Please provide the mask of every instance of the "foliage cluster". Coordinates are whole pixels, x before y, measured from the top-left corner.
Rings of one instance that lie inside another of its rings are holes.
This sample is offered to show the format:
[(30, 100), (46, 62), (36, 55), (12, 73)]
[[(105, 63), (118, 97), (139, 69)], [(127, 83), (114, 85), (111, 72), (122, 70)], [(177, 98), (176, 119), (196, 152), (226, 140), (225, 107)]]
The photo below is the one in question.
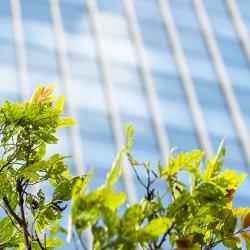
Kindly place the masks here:
[[(139, 162), (133, 158), (131, 151), (133, 140), (133, 131), (131, 123), (126, 126), (126, 145), (118, 153), (104, 184), (100, 188), (88, 192), (89, 173), (84, 176), (70, 176), (67, 166), (64, 161), (67, 156), (56, 154), (49, 156), (46, 151), (46, 145), (59, 143), (56, 134), (57, 128), (75, 125), (70, 118), (62, 116), (63, 108), (63, 96), (56, 100), (51, 96), (54, 86), (47, 88), (39, 86), (29, 102), (13, 103), (6, 101), (0, 108), (0, 135), (2, 155), (0, 162), (0, 205), (5, 215), (0, 221), (0, 249), (53, 249), (61, 247), (64, 242), (55, 236), (59, 232), (67, 234), (68, 240), (74, 241), (76, 248), (88, 249), (83, 234), (89, 229), (92, 234), (92, 248), (97, 250), (114, 249), (126, 250), (139, 248), (148, 250), (173, 249), (213, 249), (221, 243), (228, 249), (239, 250), (245, 240), (246, 246), (250, 250), (250, 235), (248, 231), (250, 224), (250, 210), (246, 208), (233, 208), (232, 204), (236, 190), (246, 176), (228, 169), (223, 169), (223, 159), (225, 155), (225, 148), (221, 145), (215, 157), (207, 159), (203, 151), (197, 150), (177, 154), (172, 150), (166, 165), (158, 164), (157, 168), (150, 167), (150, 162)], [(145, 190), (145, 194), (139, 202), (132, 204), (127, 204), (126, 193), (117, 191), (116, 184), (122, 174), (124, 160), (129, 162), (134, 172), (138, 182)], [(71, 211), (69, 229), (61, 228), (58, 224), (69, 200), (71, 200)], [(190, 179), (189, 183), (181, 181), (183, 174)], [(165, 186), (163, 193), (160, 188), (163, 182)], [(53, 191), (48, 195), (48, 189)]]

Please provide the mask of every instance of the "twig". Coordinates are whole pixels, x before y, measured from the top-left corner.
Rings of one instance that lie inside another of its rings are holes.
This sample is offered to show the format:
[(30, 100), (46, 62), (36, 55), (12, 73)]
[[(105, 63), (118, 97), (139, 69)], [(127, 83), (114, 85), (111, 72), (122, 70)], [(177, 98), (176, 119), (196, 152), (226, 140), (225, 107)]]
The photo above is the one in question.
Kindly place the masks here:
[(41, 242), (39, 238), (36, 230), (35, 231), (36, 239), (38, 243), (38, 244), (42, 250), (46, 250), (47, 249), (43, 247)]
[(147, 189), (147, 187), (144, 183), (140, 178), (135, 168), (136, 167), (132, 167), (132, 168), (134, 171), (138, 180), (141, 184), (143, 187)]
[(8, 209), (10, 213), (18, 223), (21, 227), (23, 223), (23, 221), (15, 212), (11, 206), (6, 196), (4, 196), (3, 199), (3, 201), (5, 205)]
[(19, 205), (21, 214), (22, 222), (23, 234), (26, 247), (27, 250), (31, 250), (31, 245), (29, 240), (29, 236), (28, 227), (25, 217), (24, 204), (23, 193), (21, 180), (17, 180), (17, 186), (16, 188), (18, 193), (19, 199)]
[(168, 234), (170, 234), (170, 233), (174, 226), (174, 223), (172, 223), (171, 227), (166, 231), (161, 240), (157, 246), (156, 249), (161, 248), (162, 245), (165, 241)]

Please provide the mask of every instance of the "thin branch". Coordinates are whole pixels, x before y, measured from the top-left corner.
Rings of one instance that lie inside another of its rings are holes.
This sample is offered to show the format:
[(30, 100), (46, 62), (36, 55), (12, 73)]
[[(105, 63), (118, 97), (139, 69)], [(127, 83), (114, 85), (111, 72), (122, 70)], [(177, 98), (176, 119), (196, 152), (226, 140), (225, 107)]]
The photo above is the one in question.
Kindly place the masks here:
[(170, 228), (169, 228), (163, 236), (161, 240), (157, 246), (156, 249), (161, 248), (161, 247), (165, 241), (168, 234), (170, 234), (170, 233), (174, 226), (174, 224), (173, 222)]
[(78, 237), (82, 247), (83, 247), (84, 250), (87, 250), (87, 248), (81, 236), (81, 235), (78, 234)]
[(38, 243), (38, 244), (42, 250), (46, 250), (45, 246), (44, 248), (39, 238), (36, 230), (35, 231), (36, 239)]
[(132, 167), (132, 168), (134, 171), (138, 180), (144, 188), (148, 188), (147, 187), (140, 178), (135, 168), (136, 167)]
[(23, 234), (26, 247), (27, 250), (31, 250), (31, 245), (29, 240), (29, 236), (28, 227), (25, 217), (24, 204), (23, 193), (21, 180), (17, 180), (17, 190), (19, 198), (19, 205), (21, 214), (22, 222)]
[(21, 232), (23, 231), (19, 230), (21, 229), (17, 227), (12, 218), (8, 211), (6, 210), (2, 204), (0, 204), (0, 205), (7, 215), (11, 221), (11, 222), (16, 229)]
[(8, 208), (9, 212), (14, 218), (18, 223), (21, 227), (23, 223), (23, 222), (22, 218), (19, 217), (13, 209), (10, 204), (6, 196), (4, 196), (3, 199), (3, 201), (6, 207)]

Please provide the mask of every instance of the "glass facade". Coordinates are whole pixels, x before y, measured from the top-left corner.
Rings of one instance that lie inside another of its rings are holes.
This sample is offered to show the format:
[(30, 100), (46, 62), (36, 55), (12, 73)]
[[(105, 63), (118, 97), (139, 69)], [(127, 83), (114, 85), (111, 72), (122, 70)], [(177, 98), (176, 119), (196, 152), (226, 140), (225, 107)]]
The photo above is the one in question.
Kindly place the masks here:
[[(68, 72), (70, 92), (67, 96), (66, 104), (70, 103), (77, 122), (77, 138), (80, 142), (83, 170), (94, 168), (95, 176), (91, 188), (103, 182), (117, 151), (119, 138), (115, 130), (116, 124), (123, 132), (123, 124), (130, 122), (134, 124), (135, 138), (133, 153), (137, 160), (150, 160), (153, 168), (157, 167), (157, 161), (167, 155), (160, 155), (161, 150), (155, 129), (155, 118), (150, 107), (150, 97), (146, 90), (145, 78), (152, 78), (152, 86), (155, 92), (162, 124), (163, 134), (171, 147), (178, 147), (178, 151), (186, 151), (196, 148), (204, 149), (195, 126), (193, 110), (190, 106), (180, 72), (176, 62), (177, 55), (167, 27), (164, 23), (162, 4), (170, 11), (181, 48), (204, 122), (207, 135), (214, 152), (223, 138), (226, 142), (227, 154), (224, 166), (240, 171), (249, 172), (250, 163), (245, 157), (241, 140), (229, 105), (211, 54), (211, 49), (197, 16), (197, 11), (194, 7), (194, 0), (168, 0), (163, 1), (151, 0), (67, 0), (20, 0), (14, 1), (0, 0), (0, 83), (1, 103), (6, 99), (15, 101), (23, 98), (21, 89), (23, 79), (20, 78), (19, 49), (17, 45), (21, 36), (28, 78), (27, 96), (30, 96), (40, 82), (46, 85), (57, 83), (57, 94), (65, 94), (64, 71)], [(241, 39), (233, 23), (226, 1), (220, 0), (203, 0), (202, 4), (210, 24), (215, 41), (224, 66), (245, 126), (250, 137), (250, 71), (249, 64), (250, 60), (244, 50)], [(51, 146), (51, 151), (60, 151), (65, 154), (75, 154), (74, 149), (70, 147), (76, 138), (71, 136), (70, 130), (58, 131), (62, 143), (56, 148)], [(234, 0), (238, 9), (250, 39), (250, 3), (246, 0)], [(145, 55), (147, 73), (142, 71), (138, 54), (138, 47), (132, 33), (132, 25), (136, 25), (141, 48)], [(246, 179), (237, 197), (237, 205), (243, 206), (250, 201), (247, 194), (250, 184), (250, 179)], [(55, 35), (57, 27), (56, 22), (61, 25), (64, 43), (58, 48)], [(139, 185), (132, 177), (129, 183), (121, 183), (121, 189), (125, 190), (128, 185)], [(66, 68), (61, 66), (60, 53), (65, 53), (67, 62)], [(60, 18), (52, 16), (55, 5), (59, 11)], [(70, 163), (72, 173), (76, 173), (74, 158)], [(142, 197), (141, 188), (136, 188), (138, 198)], [(20, 13), (20, 19), (15, 16), (15, 7)], [(66, 113), (72, 117), (72, 109), (66, 109)], [(17, 24), (21, 26), (21, 30), (14, 30)], [(115, 114), (110, 102), (116, 106)], [(127, 7), (129, 1), (133, 10)], [(130, 15), (135, 16), (132, 22)]]

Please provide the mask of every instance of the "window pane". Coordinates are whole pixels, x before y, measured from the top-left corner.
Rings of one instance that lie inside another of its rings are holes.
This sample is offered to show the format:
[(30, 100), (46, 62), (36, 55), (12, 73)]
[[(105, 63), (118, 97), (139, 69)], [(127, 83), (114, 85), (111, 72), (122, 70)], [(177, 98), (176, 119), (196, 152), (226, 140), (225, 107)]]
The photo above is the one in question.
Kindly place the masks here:
[(167, 35), (163, 25), (158, 25), (154, 23), (146, 22), (140, 21), (142, 22), (139, 22), (142, 38), (146, 46), (147, 45), (151, 46), (153, 45), (158, 46), (169, 47), (169, 45), (167, 39)]
[(122, 88), (120, 87), (129, 88), (133, 87), (136, 88), (141, 88), (142, 86), (142, 80), (137, 69), (134, 67), (129, 66), (131, 65), (126, 65), (114, 63), (110, 63), (110, 65), (109, 70), (112, 78), (113, 86)]
[(199, 145), (196, 138), (196, 133), (195, 135), (194, 131), (190, 130), (179, 129), (175, 127), (169, 127), (168, 125), (167, 129), (168, 137), (172, 148), (173, 147), (177, 147), (177, 151), (176, 152), (184, 151), (185, 152), (195, 149), (199, 148)]
[(220, 104), (224, 105), (225, 103), (224, 97), (219, 87), (219, 83), (215, 82), (205, 82), (201, 80), (198, 80), (194, 79), (193, 81), (195, 89), (196, 89), (197, 95), (199, 99), (202, 106), (207, 106), (211, 104)]
[(240, 65), (240, 67), (236, 65), (227, 65), (227, 72), (232, 82), (235, 87), (240, 86), (238, 87), (249, 89), (250, 87), (250, 83), (249, 85), (250, 79), (250, 74), (247, 64), (245, 67), (242, 65)]
[(213, 81), (216, 81), (216, 78), (213, 66), (212, 65), (208, 58), (200, 57), (189, 56), (191, 55), (187, 56), (187, 61), (191, 75), (191, 76), (195, 78)]
[(215, 105), (213, 108), (211, 105), (206, 108), (207, 109), (203, 108), (203, 110), (206, 127), (209, 133), (212, 134), (225, 137), (226, 138), (231, 138), (235, 136), (235, 133), (234, 128), (232, 124), (231, 119), (227, 111), (226, 107)]
[(174, 97), (175, 98), (169, 98), (161, 99), (160, 102), (161, 109), (165, 123), (171, 126), (178, 128), (182, 128), (191, 129), (193, 126), (192, 121), (188, 107), (186, 102), (182, 99)]
[(138, 90), (122, 89), (117, 88), (116, 91), (116, 97), (118, 104), (119, 109), (122, 114), (130, 114), (138, 117), (142, 117), (146, 118), (149, 116), (147, 107), (145, 97), (143, 92)]
[(109, 59), (109, 62), (115, 62), (133, 65), (137, 64), (136, 63), (136, 61), (132, 45), (130, 40), (126, 39), (118, 39), (102, 38), (103, 45), (104, 49), (104, 53), (105, 57)]
[(100, 84), (93, 82), (95, 81), (87, 82), (81, 82), (74, 81), (72, 84), (71, 95), (72, 93), (71, 99), (74, 104), (75, 105), (79, 107), (85, 108), (89, 109), (87, 108), (98, 110), (102, 110), (102, 111), (106, 110), (106, 108), (104, 96), (102, 88)]
[(106, 11), (121, 13), (123, 12), (123, 5), (121, 1), (122, 0), (97, 0), (97, 6), (99, 10)]
[[(177, 26), (177, 28), (184, 27), (182, 28), (187, 28), (197, 30), (199, 29), (199, 27), (196, 16), (195, 16), (191, 7), (191, 6), (186, 5), (184, 8), (184, 6), (180, 6), (178, 7), (175, 5), (171, 5), (170, 4), (173, 17)], [(183, 18), (184, 17), (186, 18)]]
[(100, 19), (100, 23), (102, 34), (103, 36), (107, 36), (107, 37), (111, 36), (120, 37), (129, 37), (129, 34), (126, 21), (124, 17), (120, 15), (108, 13), (100, 12), (98, 15)]
[(3, 40), (13, 40), (13, 28), (11, 10), (11, 5), (10, 7), (11, 1), (7, 0), (1, 0), (0, 3), (0, 24), (1, 28), (0, 37), (0, 41)]
[(133, 1), (136, 13), (139, 19), (147, 20), (150, 21), (161, 22), (161, 17), (160, 13), (159, 8), (156, 1), (152, 0), (146, 0), (148, 1), (142, 0), (135, 0), (137, 1)]
[(41, 49), (31, 48), (31, 47), (26, 49), (27, 62), (29, 69), (37, 69), (37, 68), (41, 69), (45, 69), (53, 71), (57, 71), (57, 63), (55, 55), (53, 52), (45, 49)]
[(241, 46), (239, 42), (237, 41), (227, 40), (218, 38), (217, 40), (219, 47), (221, 53), (223, 57), (226, 62), (245, 63), (246, 63), (246, 59)]
[(184, 95), (182, 84), (178, 78), (174, 75), (162, 74), (153, 74), (153, 78), (155, 87), (157, 91), (159, 97), (164, 99), (165, 98), (168, 96), (176, 96), (183, 97)]
[(149, 64), (152, 71), (156, 73), (156, 72), (163, 73), (176, 73), (176, 69), (175, 62), (171, 53), (170, 51), (168, 54), (168, 51), (154, 48), (148, 48), (147, 53)]
[(206, 45), (201, 34), (196, 31), (197, 32), (191, 32), (191, 30), (184, 29), (180, 29), (179, 31), (179, 35), (182, 45), (182, 46), (185, 51), (189, 51), (201, 54), (207, 56), (208, 56), (207, 49)]

